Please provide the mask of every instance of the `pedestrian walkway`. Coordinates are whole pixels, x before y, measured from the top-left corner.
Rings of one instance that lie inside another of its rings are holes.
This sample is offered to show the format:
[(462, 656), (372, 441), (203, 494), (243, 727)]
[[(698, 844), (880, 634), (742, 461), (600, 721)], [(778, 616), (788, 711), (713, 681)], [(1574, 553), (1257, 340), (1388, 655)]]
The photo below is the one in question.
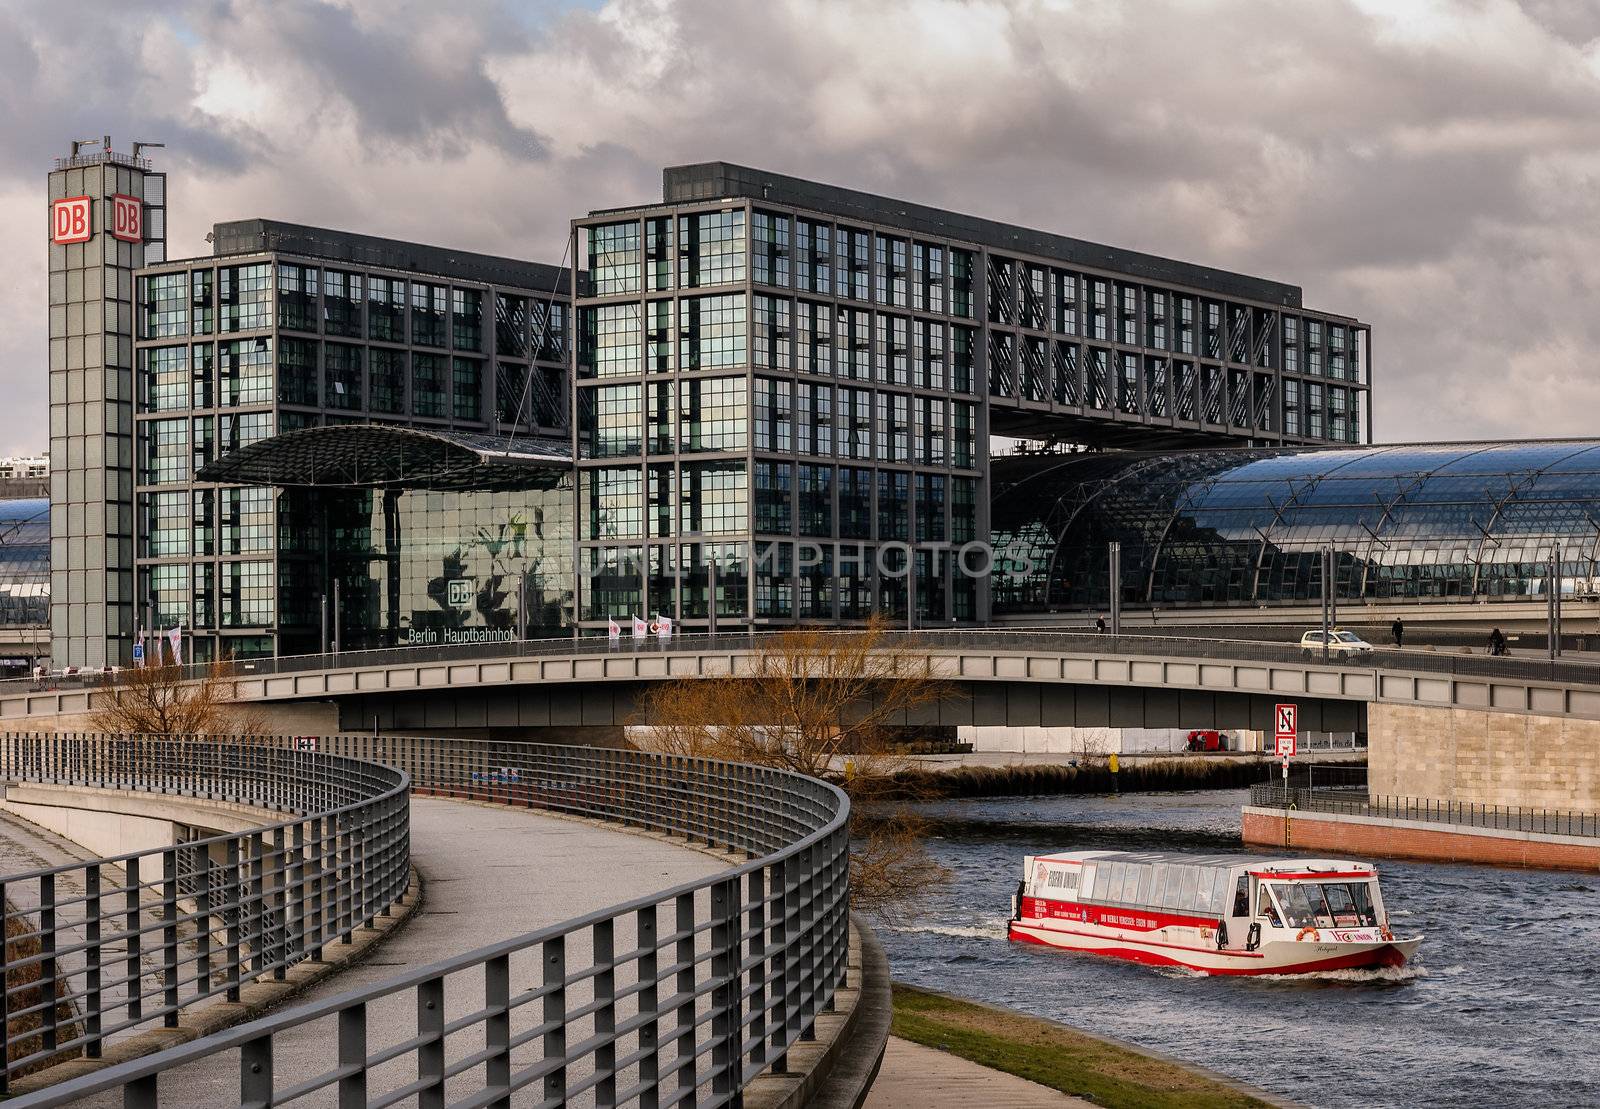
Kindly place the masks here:
[[(312, 1001), (373, 985), (461, 953), (726, 869), (730, 863), (686, 846), (589, 823), (508, 807), (415, 796), (411, 800), (412, 858), (424, 881), (424, 903), (408, 924), (375, 951), (369, 960), (321, 982), (292, 1003)], [(161, 1104), (175, 1109), (238, 1104), (239, 1090), (238, 1054), (229, 1052), (161, 1076)], [(336, 1022), (322, 1019), (287, 1031), (274, 1040), (274, 1069), (279, 1089), (330, 1070), (335, 1064)], [(366, 1011), (370, 1052), (414, 1034), (418, 1018), (416, 992), (407, 990), (371, 1000)], [(444, 1014), (446, 1021), (474, 1012), (485, 1004), (482, 969), (450, 975), (446, 983)], [(415, 1078), (415, 1061), (410, 1056), (373, 1072), (373, 1096)], [(538, 948), (512, 958), (512, 995), (538, 984)], [(587, 932), (568, 938), (568, 971), (587, 966), (591, 958)], [(120, 1107), (121, 1096), (101, 1096), (79, 1104)], [(328, 1092), (295, 1105), (332, 1105), (335, 1098)], [(619, 927), (615, 946), (620, 951), (632, 946), (632, 938)], [(569, 1029), (570, 1043), (583, 1040), (582, 1030)], [(513, 1033), (522, 1031), (528, 1012), (518, 1016)], [(626, 974), (618, 972), (618, 989), (626, 985)], [(463, 1095), (452, 1086), (451, 1100)], [(532, 1061), (517, 1057), (518, 1068)], [(470, 1045), (451, 1049), (452, 1057)]]
[(993, 1070), (960, 1057), (896, 1037), (890, 1037), (881, 1069), (865, 1102), (865, 1109), (1048, 1109), (1067, 1109), (1071, 1107), (1093, 1107), (1091, 1103), (1004, 1072)]

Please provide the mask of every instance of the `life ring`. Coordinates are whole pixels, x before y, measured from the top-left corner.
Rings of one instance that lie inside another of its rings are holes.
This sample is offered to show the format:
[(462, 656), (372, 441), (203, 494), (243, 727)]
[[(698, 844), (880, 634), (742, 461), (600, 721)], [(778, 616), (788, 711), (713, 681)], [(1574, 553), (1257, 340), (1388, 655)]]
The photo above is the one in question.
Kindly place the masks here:
[(1309, 936), (1313, 942), (1317, 942), (1320, 938), (1317, 929), (1310, 927), (1305, 927), (1300, 930), (1296, 937), (1297, 942), (1305, 939)]

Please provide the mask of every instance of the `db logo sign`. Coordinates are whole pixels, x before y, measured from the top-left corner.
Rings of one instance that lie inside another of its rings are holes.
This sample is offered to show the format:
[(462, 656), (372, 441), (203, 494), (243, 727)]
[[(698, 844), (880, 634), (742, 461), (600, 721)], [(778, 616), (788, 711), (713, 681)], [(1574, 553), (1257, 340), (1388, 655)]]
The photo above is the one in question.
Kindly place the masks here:
[(129, 242), (141, 242), (143, 238), (142, 221), (142, 202), (137, 198), (120, 194), (111, 196), (111, 225), (108, 229), (116, 239)]
[(473, 582), (469, 579), (452, 579), (447, 582), (447, 601), (450, 606), (458, 608), (470, 608), (474, 598)]
[(55, 201), (52, 206), (52, 241), (57, 244), (82, 243), (92, 238), (91, 207), (92, 202), (90, 196), (78, 196)]

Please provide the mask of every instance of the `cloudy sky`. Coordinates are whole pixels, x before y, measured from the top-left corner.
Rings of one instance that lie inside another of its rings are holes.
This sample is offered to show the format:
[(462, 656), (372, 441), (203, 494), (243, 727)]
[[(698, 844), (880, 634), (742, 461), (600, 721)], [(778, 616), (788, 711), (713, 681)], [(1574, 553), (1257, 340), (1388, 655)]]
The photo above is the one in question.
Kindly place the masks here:
[(45, 171), (72, 138), (110, 133), (121, 151), (134, 139), (166, 142), (158, 161), (170, 172), (172, 256), (206, 253), (203, 236), (213, 221), (261, 215), (549, 261), (562, 259), (567, 218), (583, 210), (659, 198), (661, 165), (722, 158), (1297, 283), (1311, 306), (1356, 315), (1374, 325), (1375, 428), (1381, 441), (1600, 434), (1600, 311), (1600, 0), (1139, 0), (1123, 4), (1075, 0), (466, 0), (49, 0), (0, 0), (0, 454), (46, 448)]

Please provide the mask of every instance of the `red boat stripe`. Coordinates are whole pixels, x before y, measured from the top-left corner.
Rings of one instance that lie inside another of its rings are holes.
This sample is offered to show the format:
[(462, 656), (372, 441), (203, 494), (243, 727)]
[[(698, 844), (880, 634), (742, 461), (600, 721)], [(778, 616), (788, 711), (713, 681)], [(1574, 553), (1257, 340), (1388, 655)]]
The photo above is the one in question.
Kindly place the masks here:
[[(1140, 939), (1135, 942), (1149, 946), (1168, 948), (1176, 950), (1199, 951), (1232, 957), (1264, 959), (1264, 953), (1200, 947), (1159, 942)], [(1112, 941), (1126, 940), (1126, 937), (1114, 936), (1103, 936), (1069, 929), (1057, 928), (1039, 924), (1024, 924), (1020, 922), (1012, 922), (1023, 927), (1048, 932)]]
[[(1134, 948), (1069, 948), (1089, 954), (1099, 954), (1149, 965), (1181, 966), (1205, 974), (1258, 976), (1274, 974), (1312, 973), (1320, 971), (1379, 965), (1404, 965), (1404, 958), (1397, 949), (1391, 946), (1384, 949), (1335, 957), (1285, 968), (1259, 968), (1255, 967), (1215, 968), (1198, 966), (1155, 952), (1144, 951)], [(1045, 940), (1022, 933), (1012, 933), (1013, 939), (1049, 947), (1056, 947)]]

